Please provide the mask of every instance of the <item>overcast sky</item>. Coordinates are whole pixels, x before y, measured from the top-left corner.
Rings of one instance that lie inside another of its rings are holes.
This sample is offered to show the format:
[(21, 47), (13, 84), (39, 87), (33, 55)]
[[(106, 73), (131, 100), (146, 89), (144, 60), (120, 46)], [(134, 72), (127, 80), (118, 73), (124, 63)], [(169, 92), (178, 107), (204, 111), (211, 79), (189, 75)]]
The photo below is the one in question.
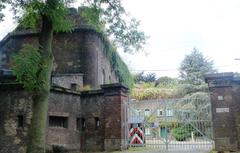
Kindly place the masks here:
[[(190, 53), (194, 47), (198, 48), (208, 59), (213, 60), (217, 69), (221, 72), (227, 71), (240, 72), (240, 61), (234, 60), (236, 58), (240, 58), (240, 0), (123, 0), (124, 7), (133, 16), (140, 20), (141, 20), (141, 29), (149, 36), (148, 43), (145, 48), (145, 53), (138, 53), (133, 55), (121, 54), (124, 59), (127, 63), (132, 71), (140, 70), (158, 70), (150, 72), (156, 72), (158, 76), (165, 76), (178, 77), (178, 68), (185, 55)], [(6, 22), (0, 23), (0, 38), (15, 27), (9, 20), (12, 17), (9, 13), (6, 18)]]

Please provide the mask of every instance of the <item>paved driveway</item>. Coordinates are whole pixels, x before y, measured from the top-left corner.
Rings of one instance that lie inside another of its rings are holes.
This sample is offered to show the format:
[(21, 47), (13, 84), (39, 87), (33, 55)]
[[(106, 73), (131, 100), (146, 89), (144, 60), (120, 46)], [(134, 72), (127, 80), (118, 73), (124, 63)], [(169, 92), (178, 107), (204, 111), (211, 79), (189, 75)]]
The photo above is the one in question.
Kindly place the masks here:
[(124, 153), (135, 153), (133, 152), (138, 153), (209, 153), (209, 151), (202, 151), (198, 150), (184, 151), (170, 151), (156, 150), (146, 150), (144, 151), (125, 151), (122, 153), (126, 152)]
[(209, 150), (204, 150), (206, 151), (202, 150), (185, 150), (181, 151), (177, 150), (171, 151), (162, 150), (146, 149), (141, 150), (135, 149), (137, 150), (131, 150), (123, 151), (113, 152), (116, 153), (209, 153)]

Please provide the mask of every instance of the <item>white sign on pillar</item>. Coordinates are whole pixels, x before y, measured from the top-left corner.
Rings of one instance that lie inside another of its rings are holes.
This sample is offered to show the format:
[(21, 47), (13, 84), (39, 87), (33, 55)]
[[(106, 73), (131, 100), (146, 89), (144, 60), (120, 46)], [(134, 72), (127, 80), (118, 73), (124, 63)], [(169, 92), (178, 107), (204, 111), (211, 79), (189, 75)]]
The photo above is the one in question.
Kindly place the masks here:
[(229, 112), (229, 108), (216, 108), (216, 113), (228, 113)]

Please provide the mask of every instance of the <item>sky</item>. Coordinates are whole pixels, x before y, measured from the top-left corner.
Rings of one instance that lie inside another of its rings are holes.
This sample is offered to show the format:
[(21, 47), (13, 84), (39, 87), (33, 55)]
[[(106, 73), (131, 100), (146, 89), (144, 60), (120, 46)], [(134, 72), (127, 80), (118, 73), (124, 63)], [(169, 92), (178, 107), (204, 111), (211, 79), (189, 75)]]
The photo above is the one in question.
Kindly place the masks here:
[[(197, 48), (208, 59), (214, 61), (214, 65), (218, 70), (220, 72), (240, 72), (240, 60), (234, 60), (240, 57), (240, 0), (122, 0), (123, 4), (126, 10), (134, 17), (141, 21), (140, 29), (149, 37), (147, 44), (142, 52), (131, 55), (124, 53), (120, 53), (132, 72), (140, 72), (144, 70), (146, 74), (150, 72), (156, 73), (158, 77), (163, 76), (177, 77), (179, 73), (178, 69), (179, 69), (181, 61), (184, 59), (185, 55), (190, 54), (193, 48)], [(7, 13), (5, 20), (7, 21), (0, 23), (0, 39), (14, 28), (17, 25), (12, 23), (11, 14)]]

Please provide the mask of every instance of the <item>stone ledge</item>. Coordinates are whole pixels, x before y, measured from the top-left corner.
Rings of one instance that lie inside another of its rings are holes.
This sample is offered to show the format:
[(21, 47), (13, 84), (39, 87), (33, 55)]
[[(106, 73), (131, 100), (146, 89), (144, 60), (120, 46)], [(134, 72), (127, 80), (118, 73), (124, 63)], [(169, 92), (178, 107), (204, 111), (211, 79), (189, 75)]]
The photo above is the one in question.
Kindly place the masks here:
[(77, 74), (72, 73), (70, 74), (54, 74), (50, 77), (56, 77), (69, 76), (83, 76), (85, 74), (81, 73), (75, 73)]
[(85, 91), (81, 91), (81, 96), (86, 96), (93, 95), (102, 94), (105, 92), (101, 89), (97, 89), (99, 90), (93, 90)]
[(209, 74), (205, 76), (205, 82), (209, 81), (207, 80), (223, 79), (230, 78), (228, 79), (233, 79), (234, 75), (233, 72), (225, 72), (223, 73), (219, 73)]
[(76, 91), (69, 89), (57, 86), (52, 86), (50, 90), (51, 91), (55, 92), (53, 91), (58, 92), (71, 94), (80, 95), (80, 92), (78, 91)]

